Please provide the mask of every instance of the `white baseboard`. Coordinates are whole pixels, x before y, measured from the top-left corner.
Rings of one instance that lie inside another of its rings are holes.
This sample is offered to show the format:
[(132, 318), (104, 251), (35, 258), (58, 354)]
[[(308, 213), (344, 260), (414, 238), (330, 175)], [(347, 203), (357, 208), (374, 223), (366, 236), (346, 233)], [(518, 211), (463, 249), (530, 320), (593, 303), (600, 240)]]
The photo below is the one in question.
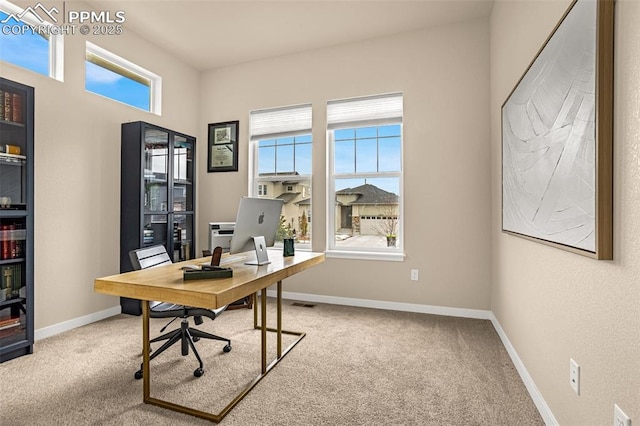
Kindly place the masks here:
[(546, 425), (553, 426), (558, 426), (559, 424), (553, 414), (523, 363), (494, 314), (491, 311), (491, 321), (519, 374), (524, 383), (526, 388), (544, 421)]
[[(480, 310), (460, 308), (454, 308), (430, 305), (425, 305), (408, 303), (373, 300), (330, 296), (301, 293), (287, 292), (283, 291), (282, 296), (284, 299), (311, 302), (360, 307), (379, 309), (421, 313), (469, 318), (490, 320), (492, 316), (492, 312), (487, 310)], [(276, 290), (268, 290), (267, 295), (270, 297), (276, 297)]]
[(36, 341), (79, 327), (113, 316), (117, 315), (121, 313), (121, 306), (117, 306), (108, 309), (63, 322), (39, 329), (35, 330), (34, 337)]

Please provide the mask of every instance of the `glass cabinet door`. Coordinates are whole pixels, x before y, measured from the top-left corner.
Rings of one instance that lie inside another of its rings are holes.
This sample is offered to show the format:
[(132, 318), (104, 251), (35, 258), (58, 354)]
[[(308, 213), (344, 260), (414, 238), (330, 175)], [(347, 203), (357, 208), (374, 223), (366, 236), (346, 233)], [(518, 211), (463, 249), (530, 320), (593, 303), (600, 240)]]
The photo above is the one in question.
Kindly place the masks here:
[(145, 212), (168, 212), (169, 208), (168, 204), (169, 200), (168, 193), (168, 160), (169, 134), (164, 131), (156, 129), (145, 129), (144, 140), (144, 208)]
[(193, 151), (194, 145), (193, 141), (182, 136), (176, 135), (174, 139), (173, 162), (173, 212), (193, 211), (193, 194)]

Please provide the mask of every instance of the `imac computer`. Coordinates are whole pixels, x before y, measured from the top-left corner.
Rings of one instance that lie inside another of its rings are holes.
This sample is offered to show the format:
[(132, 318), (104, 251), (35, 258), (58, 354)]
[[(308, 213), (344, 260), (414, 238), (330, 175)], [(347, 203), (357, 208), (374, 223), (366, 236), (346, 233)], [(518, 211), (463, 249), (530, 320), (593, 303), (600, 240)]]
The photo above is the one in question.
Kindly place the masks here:
[(277, 199), (245, 197), (240, 200), (235, 227), (229, 250), (230, 254), (245, 252), (255, 249), (256, 255), (256, 262), (245, 262), (249, 264), (263, 265), (269, 263), (267, 251), (267, 247), (274, 246), (277, 231), (279, 226), (283, 200)]

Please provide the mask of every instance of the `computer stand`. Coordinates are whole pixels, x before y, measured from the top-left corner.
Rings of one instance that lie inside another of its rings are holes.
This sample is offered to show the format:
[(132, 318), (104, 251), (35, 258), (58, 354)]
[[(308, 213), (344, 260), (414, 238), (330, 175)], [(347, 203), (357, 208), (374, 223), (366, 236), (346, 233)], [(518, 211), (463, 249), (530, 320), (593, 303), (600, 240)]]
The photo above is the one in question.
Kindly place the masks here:
[(255, 248), (256, 256), (256, 261), (245, 262), (245, 264), (250, 265), (256, 265), (260, 266), (265, 265), (270, 263), (266, 246), (266, 242), (264, 236), (254, 236), (253, 239)]

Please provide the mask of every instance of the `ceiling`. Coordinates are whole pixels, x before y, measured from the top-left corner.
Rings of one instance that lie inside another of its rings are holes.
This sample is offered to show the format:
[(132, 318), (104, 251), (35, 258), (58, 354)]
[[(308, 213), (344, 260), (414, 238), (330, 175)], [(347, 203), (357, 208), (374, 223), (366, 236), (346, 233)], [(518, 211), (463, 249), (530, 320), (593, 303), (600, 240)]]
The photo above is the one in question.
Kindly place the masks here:
[(95, 0), (90, 3), (97, 10), (125, 11), (126, 19), (123, 30), (134, 32), (199, 70), (206, 70), (273, 57), (430, 27), (489, 16), (494, 0), (339, 0), (289, 0), (283, 1), (261, 0), (208, 0)]

